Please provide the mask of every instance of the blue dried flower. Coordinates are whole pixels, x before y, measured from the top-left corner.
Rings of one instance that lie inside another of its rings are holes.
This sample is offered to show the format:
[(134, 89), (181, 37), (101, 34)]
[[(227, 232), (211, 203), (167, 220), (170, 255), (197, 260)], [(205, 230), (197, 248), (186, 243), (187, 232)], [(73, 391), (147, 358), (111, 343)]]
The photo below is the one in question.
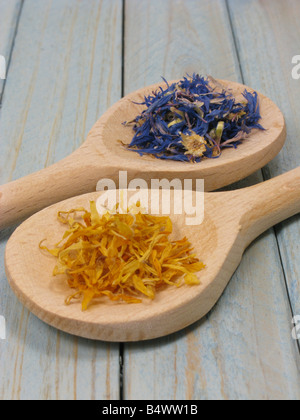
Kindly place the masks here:
[(205, 78), (194, 73), (192, 77), (188, 75), (178, 82), (171, 85), (164, 79), (167, 88), (160, 87), (156, 92), (144, 98), (142, 105), (146, 106), (145, 110), (132, 121), (126, 125), (133, 124), (134, 136), (127, 148), (142, 155), (149, 154), (160, 159), (188, 162), (199, 162), (204, 158), (216, 158), (221, 155), (222, 149), (230, 147), (236, 148), (253, 129), (264, 129), (258, 122), (261, 118), (257, 93), (245, 90), (243, 96), (246, 100), (242, 103), (236, 102), (235, 98), (225, 88), (212, 78)]

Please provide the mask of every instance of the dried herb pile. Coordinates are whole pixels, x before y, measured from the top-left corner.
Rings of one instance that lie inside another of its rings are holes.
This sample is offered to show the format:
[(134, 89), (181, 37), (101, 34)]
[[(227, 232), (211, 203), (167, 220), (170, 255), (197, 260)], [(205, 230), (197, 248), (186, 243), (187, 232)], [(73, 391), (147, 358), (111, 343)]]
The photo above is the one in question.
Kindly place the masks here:
[(67, 212), (59, 212), (58, 220), (66, 226), (66, 231), (61, 240), (52, 250), (40, 243), (40, 249), (45, 250), (58, 259), (53, 275), (65, 274), (69, 287), (75, 290), (66, 299), (67, 304), (76, 299), (80, 299), (83, 311), (97, 298), (105, 296), (114, 301), (124, 301), (128, 303), (140, 303), (142, 296), (153, 299), (161, 286), (166, 285), (180, 286), (183, 280), (187, 285), (196, 285), (200, 283), (195, 273), (205, 268), (204, 264), (200, 261), (192, 251), (192, 246), (186, 237), (176, 241), (171, 241), (169, 237), (172, 232), (172, 223), (169, 217), (159, 217), (140, 213), (137, 206), (137, 212), (98, 215), (95, 202), (90, 202), (90, 212), (83, 208), (73, 209)]
[(176, 161), (199, 162), (204, 158), (219, 158), (224, 148), (237, 148), (253, 129), (264, 129), (258, 122), (261, 118), (257, 93), (244, 90), (242, 102), (237, 102), (232, 93), (211, 77), (205, 78), (195, 74), (191, 76), (187, 76), (177, 83), (170, 85), (164, 78), (166, 89), (161, 88), (147, 97), (141, 105), (147, 106), (145, 110), (132, 121), (123, 123), (127, 125), (132, 125), (135, 133), (130, 145), (125, 147), (141, 155), (148, 154), (157, 158)]

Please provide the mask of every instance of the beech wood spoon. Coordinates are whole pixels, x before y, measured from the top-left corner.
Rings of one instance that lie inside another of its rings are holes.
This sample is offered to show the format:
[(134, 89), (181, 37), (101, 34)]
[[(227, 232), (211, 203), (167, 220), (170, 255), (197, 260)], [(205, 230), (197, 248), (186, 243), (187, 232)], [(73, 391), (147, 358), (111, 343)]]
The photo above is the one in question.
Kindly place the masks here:
[[(86, 141), (80, 148), (68, 157), (57, 163), (36, 173), (12, 182), (0, 187), (0, 229), (13, 224), (52, 204), (68, 198), (94, 191), (99, 180), (105, 178), (113, 180), (118, 188), (119, 170), (127, 171), (128, 182), (135, 178), (141, 178), (148, 182), (152, 179), (205, 179), (205, 191), (212, 191), (223, 187), (244, 178), (264, 166), (278, 154), (284, 143), (286, 136), (286, 129), (283, 115), (276, 105), (268, 98), (259, 94), (260, 107), (262, 118), (260, 122), (266, 131), (254, 130), (247, 139), (236, 149), (225, 149), (219, 159), (208, 159), (198, 164), (164, 161), (147, 156), (141, 157), (136, 153), (126, 150), (117, 140), (130, 144), (134, 133), (132, 127), (121, 125), (125, 121), (130, 121), (142, 112), (143, 107), (132, 102), (142, 102), (145, 96), (151, 93), (164, 83), (160, 83), (139, 90), (123, 98), (110, 108), (98, 121), (89, 133)], [(233, 94), (241, 96), (245, 89), (253, 90), (241, 84), (225, 81), (220, 81), (223, 85), (232, 90)]]
[(180, 239), (185, 236), (192, 242), (198, 258), (207, 265), (198, 275), (202, 285), (174, 287), (169, 286), (158, 292), (154, 300), (144, 299), (142, 303), (134, 304), (112, 302), (106, 297), (83, 312), (79, 300), (67, 306), (63, 300), (72, 293), (64, 277), (51, 276), (56, 262), (55, 258), (39, 249), (39, 244), (42, 239), (47, 238), (47, 244), (55, 244), (60, 240), (66, 228), (57, 221), (57, 212), (81, 206), (89, 208), (89, 201), (97, 199), (102, 193), (92, 193), (72, 198), (43, 210), (30, 218), (15, 230), (7, 245), (5, 259), (5, 266), (8, 280), (16, 295), (25, 306), (43, 321), (59, 329), (72, 334), (93, 339), (122, 342), (152, 339), (175, 332), (195, 322), (208, 313), (220, 297), (241, 260), (244, 250), (258, 236), (272, 226), (300, 212), (300, 168), (258, 185), (236, 191), (205, 193), (205, 212), (204, 222), (198, 226), (186, 226), (185, 217), (171, 214), (174, 227), (174, 238)]

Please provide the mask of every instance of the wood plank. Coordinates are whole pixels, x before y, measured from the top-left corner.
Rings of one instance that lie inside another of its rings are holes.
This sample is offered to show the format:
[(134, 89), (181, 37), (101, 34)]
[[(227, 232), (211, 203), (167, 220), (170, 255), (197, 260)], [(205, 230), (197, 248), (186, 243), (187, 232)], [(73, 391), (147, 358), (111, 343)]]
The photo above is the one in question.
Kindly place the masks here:
[[(218, 304), (207, 317), (185, 330), (171, 336), (149, 342), (125, 345), (124, 385), (125, 399), (278, 399), (297, 399), (300, 395), (300, 385), (297, 370), (299, 355), (290, 333), (291, 312), (287, 298), (284, 279), (276, 241), (272, 230), (261, 237), (248, 249), (240, 266)], [(126, 4), (125, 85), (126, 92), (156, 81), (162, 75), (170, 79), (180, 77), (187, 72), (196, 72), (239, 81), (242, 77), (232, 35), (225, 1), (143, 1), (128, 0)], [(238, 185), (238, 187), (261, 181), (263, 177), (258, 173)]]
[[(39, 169), (71, 153), (84, 139), (87, 133), (103, 111), (121, 96), (122, 0), (46, 0), (40, 1), (26, 0), (22, 12), (4, 95), (0, 118), (1, 150), (0, 165), (1, 169), (0, 178), (1, 183)], [(17, 300), (7, 284), (3, 264), (0, 266), (0, 314), (5, 317), (7, 326), (7, 339), (0, 342), (0, 393), (1, 399), (119, 399), (119, 345), (79, 339), (57, 331), (43, 323), (25, 309)], [(12, 230), (0, 232), (0, 255), (3, 262), (5, 244)]]
[[(35, 14), (32, 13), (33, 4), (30, 0), (25, 3), (21, 22), (12, 60), (11, 73), (3, 100), (5, 106), (1, 113), (0, 125), (1, 131), (1, 139), (8, 139), (2, 150), (0, 163), (1, 167), (7, 166), (12, 169), (0, 175), (0, 183), (19, 177), (50, 164), (69, 154), (81, 144), (94, 123), (109, 106), (120, 98), (121, 86), (121, 1), (116, 0), (112, 2), (99, 0), (87, 1), (39, 2), (34, 4)], [(14, 103), (11, 97), (20, 99)], [(13, 115), (14, 124), (9, 123)], [(22, 78), (18, 75), (22, 68)], [(26, 21), (27, 27), (21, 25)]]
[[(0, 0), (0, 54), (5, 58), (7, 70), (8, 71), (11, 53), (17, 27), (20, 11), (21, 13), (22, 0)], [(4, 85), (4, 80), (0, 79), (0, 104)]]
[[(276, 243), (271, 249), (270, 232), (258, 240), (246, 253), (242, 263), (220, 301), (207, 317), (183, 331), (160, 340), (130, 345), (126, 357), (125, 377), (127, 378), (127, 398), (207, 400), (292, 399), (299, 399), (299, 379), (295, 364), (297, 357), (297, 349), (293, 346), (287, 326), (288, 302), (284, 299), (285, 289), (284, 279), (280, 272), (280, 263), (275, 264), (273, 255), (276, 251)], [(267, 245), (270, 250), (268, 259), (263, 251)]]
[[(233, 39), (226, 16), (227, 11), (223, 1), (219, 0), (212, 2), (192, 0), (183, 1), (179, 0), (167, 0), (163, 2), (158, 0), (148, 1), (126, 0), (125, 53), (125, 94), (135, 90), (137, 86), (141, 87), (160, 82), (162, 76), (168, 79), (180, 78), (187, 73), (214, 74), (214, 77), (220, 78), (226, 75), (228, 80), (241, 81), (238, 74), (239, 64), (235, 52), (232, 48)], [(218, 43), (222, 48), (215, 47)], [(204, 32), (209, 31), (209, 36)], [(224, 42), (225, 38), (230, 42)]]
[[(246, 80), (256, 88), (272, 98), (285, 114), (288, 134), (286, 145), (277, 158), (269, 165), (265, 172), (266, 177), (276, 176), (300, 165), (300, 123), (299, 119), (300, 99), (300, 80), (292, 79), (292, 70), (294, 66), (292, 59), (295, 55), (299, 55), (299, 47), (300, 29), (299, 25), (300, 15), (300, 3), (296, 0), (289, 0), (285, 2), (278, 0), (267, 0), (263, 2), (252, 0), (245, 2), (240, 2), (236, 0), (229, 0), (229, 6), (234, 30), (238, 40), (238, 47), (243, 73)], [(299, 281), (300, 275), (300, 216), (297, 216), (275, 227), (277, 235), (291, 303), (294, 315), (300, 315), (300, 285)]]

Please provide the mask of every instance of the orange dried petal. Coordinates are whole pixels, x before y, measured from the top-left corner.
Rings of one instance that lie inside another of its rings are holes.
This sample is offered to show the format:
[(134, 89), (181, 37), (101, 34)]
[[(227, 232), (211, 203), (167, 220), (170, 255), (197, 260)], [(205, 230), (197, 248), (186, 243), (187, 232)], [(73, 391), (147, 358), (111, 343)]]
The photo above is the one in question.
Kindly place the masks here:
[(69, 287), (77, 291), (65, 299), (68, 305), (72, 299), (81, 298), (82, 309), (86, 310), (93, 299), (102, 295), (113, 301), (123, 301), (129, 303), (137, 303), (141, 302), (138, 294), (154, 300), (156, 290), (163, 284), (180, 286), (183, 277), (186, 284), (199, 284), (199, 280), (194, 273), (202, 270), (205, 266), (191, 253), (192, 248), (187, 238), (171, 242), (169, 237), (173, 229), (171, 219), (167, 217), (159, 217), (136, 212), (139, 208), (138, 203), (135, 207), (133, 214), (112, 214), (108, 212), (102, 216), (98, 214), (95, 202), (90, 202), (90, 213), (83, 208), (73, 209), (67, 212), (63, 211), (58, 213), (58, 220), (69, 227), (64, 234), (62, 240), (52, 249), (40, 244), (40, 248), (47, 251), (58, 260), (53, 275), (66, 274)]

